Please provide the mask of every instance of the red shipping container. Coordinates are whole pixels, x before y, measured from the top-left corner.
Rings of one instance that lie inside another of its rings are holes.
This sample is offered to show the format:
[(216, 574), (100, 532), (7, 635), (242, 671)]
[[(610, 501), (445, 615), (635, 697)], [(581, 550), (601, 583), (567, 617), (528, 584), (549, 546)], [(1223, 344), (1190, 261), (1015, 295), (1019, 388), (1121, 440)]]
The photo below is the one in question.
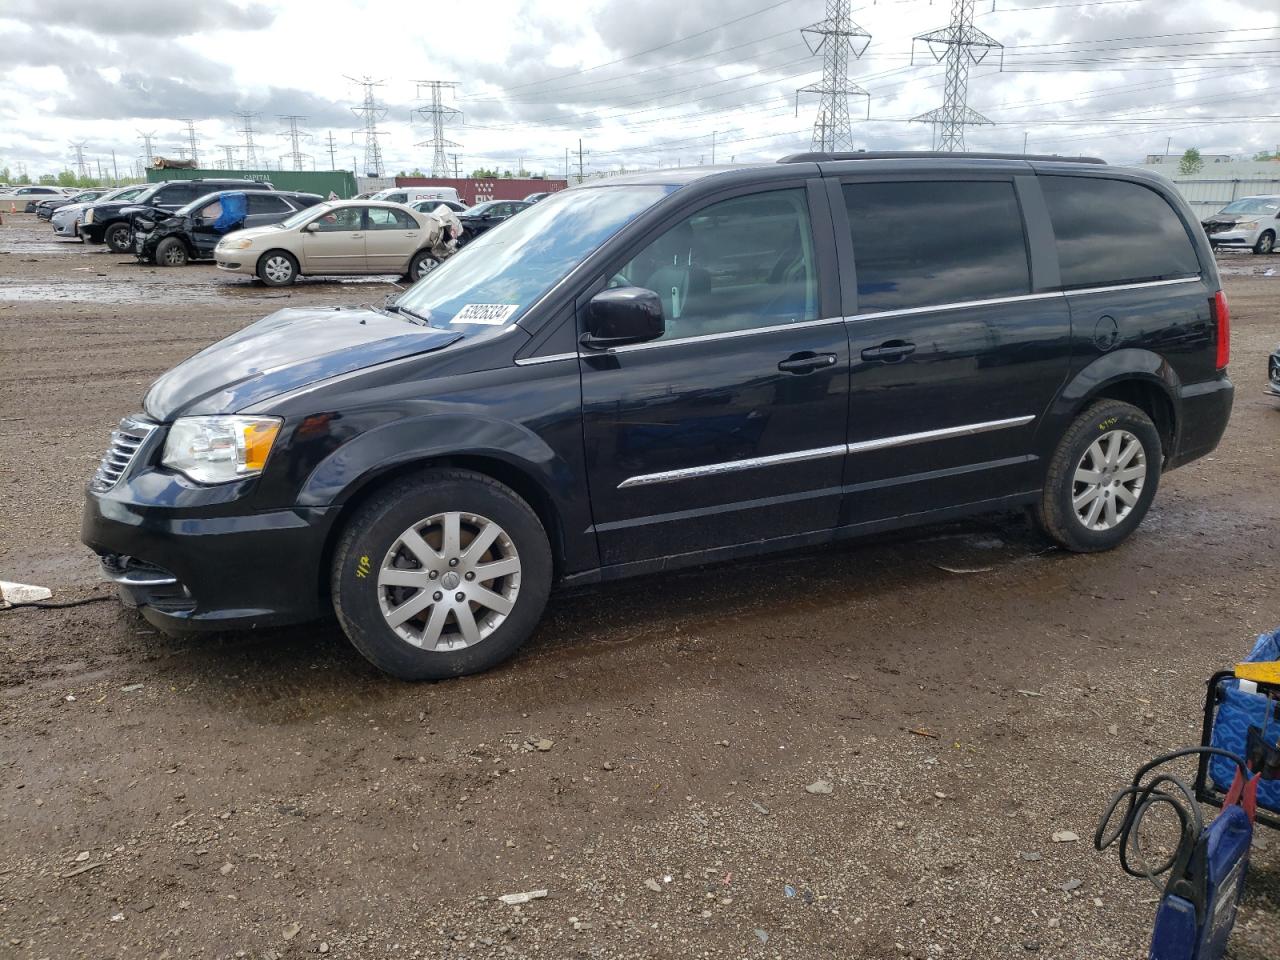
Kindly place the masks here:
[(399, 187), (438, 186), (455, 188), (462, 202), (469, 206), (489, 200), (521, 200), (532, 193), (555, 192), (568, 187), (567, 181), (560, 179), (517, 179), (497, 178), (491, 179), (411, 177), (395, 177), (395, 185)]

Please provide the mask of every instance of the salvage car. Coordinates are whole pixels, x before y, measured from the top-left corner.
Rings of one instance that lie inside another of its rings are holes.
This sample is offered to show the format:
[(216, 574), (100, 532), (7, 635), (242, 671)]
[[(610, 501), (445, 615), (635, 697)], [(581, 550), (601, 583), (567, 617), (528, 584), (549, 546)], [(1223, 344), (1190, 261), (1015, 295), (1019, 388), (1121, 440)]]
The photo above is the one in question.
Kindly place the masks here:
[(459, 215), (464, 230), (460, 243), (464, 244), (472, 242), (476, 238), (509, 219), (517, 213), (534, 205), (527, 201), (492, 200), (477, 204)]
[(43, 185), (21, 185), (12, 187), (0, 194), (0, 202), (25, 204), (33, 199), (42, 200), (52, 197), (61, 197), (66, 195), (61, 188)]
[(254, 276), (269, 286), (291, 285), (301, 276), (394, 274), (418, 281), (454, 252), (460, 227), (452, 213), (447, 219), (413, 210), (400, 204), (368, 200), (327, 202), (300, 212), (276, 225), (238, 231), (219, 242), (213, 252), (220, 270)]
[(217, 243), (231, 231), (279, 223), (297, 212), (323, 202), (321, 195), (286, 191), (224, 192), (208, 194), (175, 211), (172, 216), (157, 215), (149, 211), (134, 213), (130, 220), (133, 249), (138, 260), (164, 266), (182, 266), (192, 260), (212, 260)]
[(511, 655), (536, 628), (553, 585), (584, 584), (797, 548), (972, 514), (1029, 509), (1046, 536), (1071, 552), (1105, 551), (1130, 538), (1151, 506), (1163, 473), (1204, 456), (1219, 443), (1232, 409), (1228, 308), (1207, 238), (1173, 184), (1156, 174), (1083, 160), (987, 154), (800, 154), (771, 165), (650, 171), (561, 190), (443, 263), (388, 307), (283, 309), (203, 350), (158, 379), (116, 430), (87, 492), (81, 536), (128, 601), (165, 631), (244, 628), (303, 621), (332, 611), (355, 646), (377, 667), (403, 679), (444, 678), (486, 669)]
[(240, 179), (196, 179), (165, 181), (149, 185), (127, 204), (118, 200), (94, 203), (84, 213), (80, 227), (81, 236), (89, 243), (105, 243), (113, 252), (124, 253), (132, 250), (130, 219), (136, 213), (147, 211), (175, 211), (199, 197), (215, 191), (244, 191), (273, 190), (271, 183)]
[(1252, 250), (1255, 254), (1264, 255), (1274, 252), (1280, 223), (1280, 196), (1252, 196), (1233, 201), (1216, 214), (1202, 222), (1212, 247), (1238, 247)]
[(81, 191), (69, 196), (45, 199), (36, 203), (34, 209), (38, 219), (49, 221), (56, 210), (68, 205), (79, 203), (88, 203), (104, 197), (108, 191), (104, 189), (92, 189), (94, 190)]
[(74, 203), (58, 208), (53, 214), (50, 221), (56, 236), (63, 237), (80, 237), (79, 226), (86, 210), (95, 203), (117, 202), (122, 203), (132, 200), (147, 190), (147, 184), (119, 188), (104, 194), (95, 200)]

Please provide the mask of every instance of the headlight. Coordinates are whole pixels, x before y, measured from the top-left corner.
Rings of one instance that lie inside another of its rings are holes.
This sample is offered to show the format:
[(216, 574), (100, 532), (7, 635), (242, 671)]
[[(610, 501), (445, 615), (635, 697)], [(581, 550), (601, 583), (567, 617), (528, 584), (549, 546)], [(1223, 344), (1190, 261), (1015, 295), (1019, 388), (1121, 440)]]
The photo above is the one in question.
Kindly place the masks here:
[(218, 246), (224, 249), (246, 249), (252, 246), (253, 240), (250, 238), (230, 239), (228, 238), (221, 241)]
[(85, 216), (84, 223), (87, 224), (92, 224), (94, 221), (94, 212), (91, 207), (87, 212)]
[(1234, 224), (1234, 229), (1252, 230), (1259, 226), (1259, 220), (1254, 220), (1252, 221), (1239, 221)]
[(162, 460), (165, 466), (180, 472), (198, 483), (212, 484), (228, 482), (261, 474), (282, 422), (279, 418), (228, 416), (201, 416), (177, 419), (169, 431)]

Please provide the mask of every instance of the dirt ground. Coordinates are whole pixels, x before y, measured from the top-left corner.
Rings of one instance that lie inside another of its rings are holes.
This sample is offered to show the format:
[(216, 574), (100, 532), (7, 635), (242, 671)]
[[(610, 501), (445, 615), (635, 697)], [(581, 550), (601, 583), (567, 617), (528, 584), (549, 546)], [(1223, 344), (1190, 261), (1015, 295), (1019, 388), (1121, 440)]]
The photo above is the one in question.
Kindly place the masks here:
[[(1144, 958), (1157, 892), (1091, 848), (1096, 819), (1109, 795), (1152, 755), (1196, 742), (1205, 679), (1280, 624), (1280, 409), (1262, 394), (1266, 358), (1280, 332), (1280, 257), (1222, 259), (1234, 317), (1235, 412), (1224, 445), (1211, 457), (1169, 475), (1140, 534), (1111, 554), (1081, 557), (1050, 550), (1020, 517), (993, 517), (809, 553), (646, 579), (554, 599), (543, 627), (516, 660), (482, 676), (428, 686), (392, 682), (370, 669), (332, 625), (174, 641), (111, 600), (67, 609), (0, 612), (0, 958), (534, 957), (543, 958)], [(196, 350), (283, 305), (378, 301), (393, 288), (382, 282), (307, 282), (282, 293), (219, 276), (209, 265), (163, 270), (52, 237), (47, 225), (5, 214), (0, 242), (0, 578), (51, 586), (60, 600), (108, 595), (77, 535), (82, 490), (118, 417), (135, 410), (150, 379)], [(1231, 952), (1236, 960), (1275, 958), (1280, 937), (1280, 833), (1261, 832)], [(546, 889), (546, 898), (508, 907), (499, 895)]]

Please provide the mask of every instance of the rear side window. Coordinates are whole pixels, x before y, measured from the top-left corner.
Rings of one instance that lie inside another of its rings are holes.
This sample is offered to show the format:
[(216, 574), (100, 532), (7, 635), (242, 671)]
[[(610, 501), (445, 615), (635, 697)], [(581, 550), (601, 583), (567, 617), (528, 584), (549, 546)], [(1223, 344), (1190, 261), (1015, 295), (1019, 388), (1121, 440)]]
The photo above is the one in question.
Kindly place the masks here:
[(846, 183), (843, 189), (854, 249), (860, 313), (924, 307), (1021, 295), (1030, 293), (1029, 262), (1020, 212), (1012, 183), (985, 181)]
[(268, 193), (258, 193), (247, 196), (247, 209), (249, 214), (263, 214), (287, 212), (291, 210), (288, 204), (281, 198)]
[(1199, 275), (1200, 267), (1196, 253), (1184, 224), (1166, 200), (1150, 188), (1134, 182), (1089, 177), (1043, 176), (1039, 177), (1056, 237), (1062, 283), (1065, 288), (1080, 288)]

